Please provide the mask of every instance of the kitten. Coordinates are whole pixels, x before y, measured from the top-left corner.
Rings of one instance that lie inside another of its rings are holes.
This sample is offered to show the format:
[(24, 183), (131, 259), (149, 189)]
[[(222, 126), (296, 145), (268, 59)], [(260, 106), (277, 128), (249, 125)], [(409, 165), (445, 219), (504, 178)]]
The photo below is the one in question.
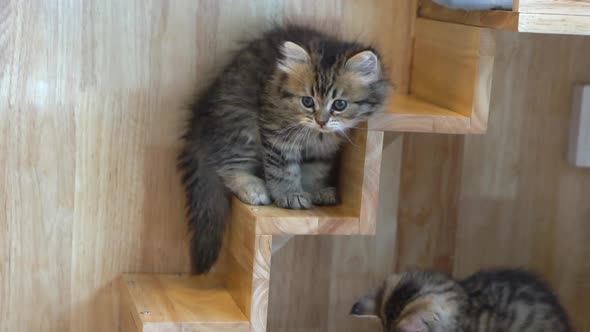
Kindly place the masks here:
[(192, 114), (184, 138), (184, 147), (179, 156), (179, 166), (188, 201), (188, 222), (192, 234), (191, 249), (194, 272), (207, 273), (218, 258), (230, 202), (229, 193), (233, 193), (243, 202), (254, 205), (264, 205), (274, 203), (279, 207), (293, 209), (306, 209), (316, 205), (333, 205), (339, 203), (332, 170), (346, 131), (359, 125), (373, 114), (382, 110), (391, 86), (376, 51), (370, 47), (352, 42), (346, 42), (308, 28), (292, 26), (269, 31), (241, 48), (218, 78), (200, 95), (192, 108)]
[(386, 332), (423, 332), (427, 331), (446, 332), (563, 332), (571, 331), (568, 319), (557, 298), (545, 283), (532, 273), (520, 270), (496, 270), (479, 272), (462, 281), (456, 281), (445, 274), (434, 272), (408, 272), (392, 276), (386, 280), (382, 287), (362, 297), (352, 308), (351, 314), (358, 316), (372, 316), (380, 318)]

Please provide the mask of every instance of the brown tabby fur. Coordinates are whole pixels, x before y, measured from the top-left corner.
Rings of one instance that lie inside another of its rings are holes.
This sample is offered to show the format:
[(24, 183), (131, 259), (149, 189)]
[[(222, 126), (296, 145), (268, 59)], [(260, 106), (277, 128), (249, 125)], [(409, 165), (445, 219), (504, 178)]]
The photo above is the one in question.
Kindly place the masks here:
[(444, 274), (436, 272), (408, 272), (389, 277), (380, 288), (364, 296), (353, 306), (351, 314), (358, 316), (371, 316), (380, 318), (385, 332), (567, 332), (571, 331), (567, 316), (556, 297), (549, 288), (538, 276), (524, 270), (491, 270), (477, 273), (464, 280), (458, 281)]

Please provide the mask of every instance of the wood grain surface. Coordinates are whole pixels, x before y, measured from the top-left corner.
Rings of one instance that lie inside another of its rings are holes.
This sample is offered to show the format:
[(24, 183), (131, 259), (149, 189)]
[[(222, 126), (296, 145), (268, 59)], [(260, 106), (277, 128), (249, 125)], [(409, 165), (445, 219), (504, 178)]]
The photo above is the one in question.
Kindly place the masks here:
[(121, 332), (158, 332), (162, 331), (177, 332), (191, 331), (208, 332), (220, 331), (237, 332), (250, 332), (250, 323), (219, 280), (212, 276), (202, 276), (154, 274), (123, 274), (119, 280), (121, 292), (127, 313), (121, 312), (122, 316), (126, 314), (132, 318), (121, 324)]
[[(225, 61), (238, 40), (248, 35), (255, 35), (275, 21), (289, 20), (312, 22), (379, 45), (391, 72), (402, 73), (409, 69), (408, 46), (412, 8), (390, 0), (353, 1), (269, 0), (246, 1), (224, 0), (128, 0), (124, 1), (0, 0), (0, 331), (97, 332), (118, 330), (120, 298), (113, 281), (123, 272), (173, 273), (189, 271), (183, 194), (175, 168), (175, 157), (185, 106), (198, 87), (202, 87)], [(374, 272), (374, 268), (384, 269), (375, 257), (391, 251), (396, 198), (392, 180), (387, 180), (383, 194), (389, 213), (379, 221), (387, 229), (378, 248), (373, 239), (304, 239), (285, 248), (285, 252), (300, 252), (309, 240), (313, 249), (323, 245), (324, 251), (312, 251), (276, 268), (291, 271), (289, 265), (302, 264), (318, 280), (315, 287), (330, 287), (332, 292), (307, 297), (271, 286), (271, 308), (291, 297), (292, 308), (321, 302), (331, 313), (320, 318), (325, 325), (339, 325), (351, 299), (349, 283), (355, 283), (359, 290), (385, 273)], [(328, 267), (344, 269), (322, 276), (311, 266), (318, 257), (330, 261), (341, 260)], [(284, 284), (287, 279), (303, 288), (299, 272), (276, 282)], [(349, 267), (354, 273), (343, 273), (352, 260), (366, 260), (372, 262), (362, 266)], [(393, 77), (400, 89), (407, 85), (408, 77), (399, 73)], [(390, 150), (386, 158), (391, 166), (397, 150)], [(296, 319), (313, 324), (314, 320), (305, 315)]]
[(514, 1), (514, 11), (496, 10), (479, 10), (471, 11), (447, 8), (428, 0), (420, 0), (419, 16), (441, 21), (450, 22), (495, 29), (532, 33), (551, 34), (584, 35), (590, 35), (590, 1), (586, 0), (530, 0)]
[(573, 89), (574, 85), (590, 81), (590, 39), (586, 37), (522, 34), (500, 32), (496, 35), (497, 49), (488, 134), (480, 136), (474, 135), (462, 138), (406, 135), (400, 199), (398, 266), (402, 268), (413, 265), (444, 268), (463, 277), (481, 268), (503, 266), (527, 267), (539, 272), (551, 283), (564, 303), (577, 331), (590, 331), (590, 318), (585, 314), (590, 306), (589, 264), (590, 208), (587, 198), (590, 194), (590, 170), (574, 168), (566, 162), (567, 142)]

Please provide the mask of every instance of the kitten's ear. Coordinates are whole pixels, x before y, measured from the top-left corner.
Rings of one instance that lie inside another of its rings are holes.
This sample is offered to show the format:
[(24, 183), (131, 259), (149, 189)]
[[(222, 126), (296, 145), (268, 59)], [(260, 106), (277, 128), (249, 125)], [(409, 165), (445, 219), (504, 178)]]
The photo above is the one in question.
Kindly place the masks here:
[(349, 58), (346, 62), (345, 67), (348, 71), (354, 73), (363, 84), (369, 84), (373, 83), (379, 79), (381, 75), (381, 65), (378, 57), (373, 51), (367, 50), (358, 53)]
[(378, 294), (380, 290), (379, 289), (375, 289), (360, 298), (351, 308), (350, 315), (361, 317), (378, 317), (378, 309), (379, 311), (377, 300)]
[(420, 298), (412, 302), (405, 306), (400, 315), (400, 320), (394, 325), (394, 331), (399, 332), (413, 332), (444, 331), (448, 323), (454, 309), (454, 306), (447, 304), (446, 306), (443, 299), (439, 297), (428, 297), (424, 298)]
[(310, 59), (310, 55), (305, 49), (298, 45), (289, 41), (285, 41), (281, 46), (280, 50), (282, 57), (278, 65), (279, 69), (287, 73), (291, 73), (296, 70), (296, 68), (302, 64), (309, 63)]
[(413, 315), (405, 318), (400, 321), (393, 329), (394, 332), (427, 332), (429, 331), (428, 327), (419, 314)]

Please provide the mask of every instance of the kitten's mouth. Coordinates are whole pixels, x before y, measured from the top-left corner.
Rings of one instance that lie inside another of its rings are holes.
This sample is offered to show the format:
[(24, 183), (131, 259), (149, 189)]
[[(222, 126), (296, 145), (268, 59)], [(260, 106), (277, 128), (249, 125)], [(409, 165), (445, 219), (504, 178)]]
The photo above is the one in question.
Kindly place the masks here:
[(315, 129), (320, 132), (325, 133), (333, 133), (337, 131), (335, 127), (328, 122), (320, 122), (316, 120), (313, 124), (314, 129)]
[(314, 129), (322, 133), (333, 133), (334, 131), (334, 130), (325, 126), (322, 126), (318, 124), (314, 126)]
[(313, 122), (309, 121), (311, 122), (305, 122), (302, 124), (306, 127), (307, 127), (312, 130), (323, 133), (331, 133), (335, 132), (333, 129), (328, 127), (327, 124), (322, 125), (317, 122)]

